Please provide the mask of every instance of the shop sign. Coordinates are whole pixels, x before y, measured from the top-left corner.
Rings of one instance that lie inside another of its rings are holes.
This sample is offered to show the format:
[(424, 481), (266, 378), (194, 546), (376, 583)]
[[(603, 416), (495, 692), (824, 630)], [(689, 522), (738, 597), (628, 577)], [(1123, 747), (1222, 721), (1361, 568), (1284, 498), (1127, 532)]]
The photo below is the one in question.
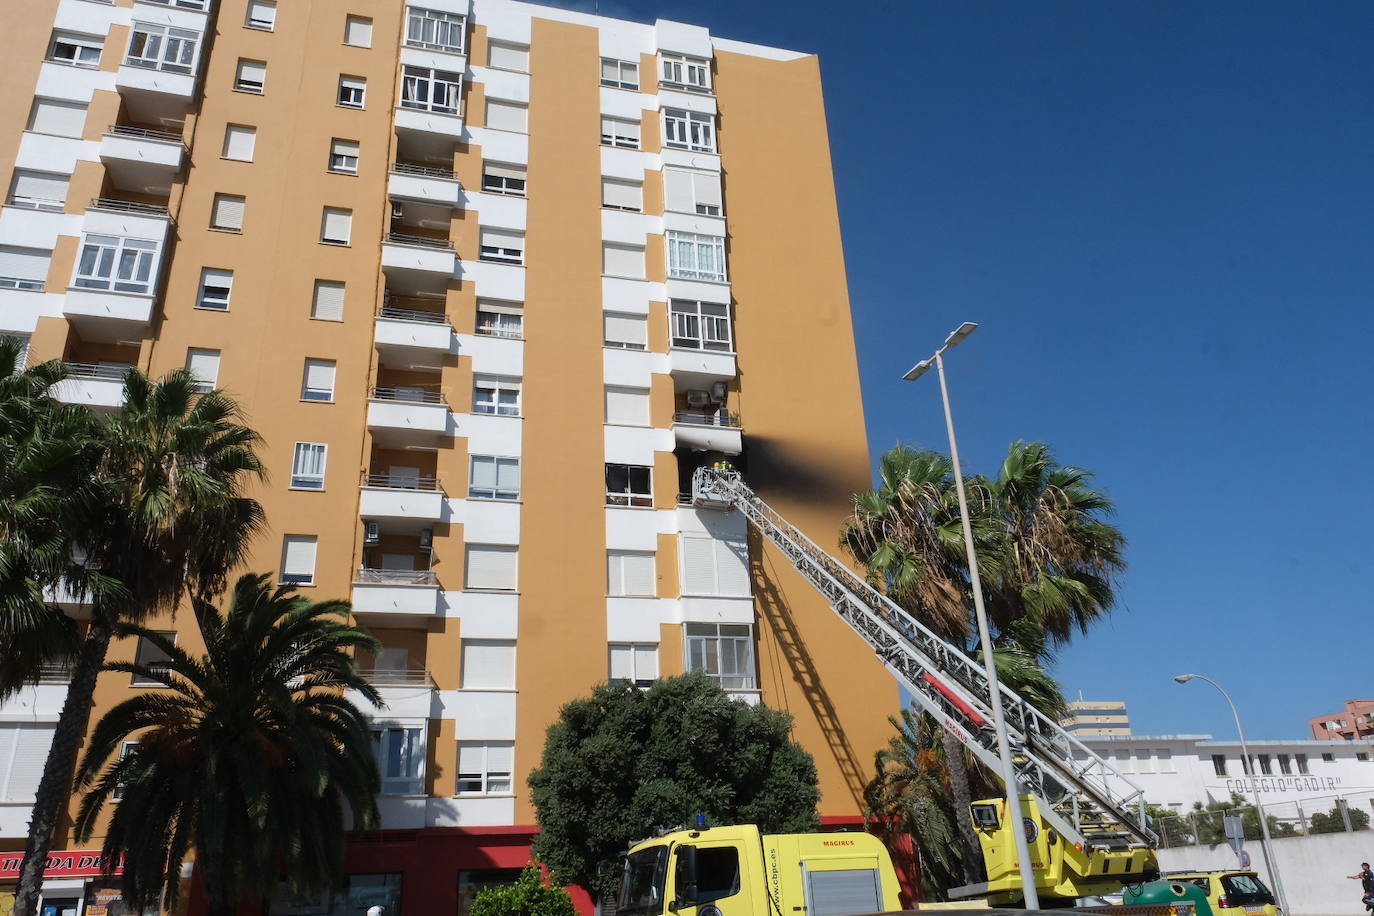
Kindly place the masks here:
[[(102, 876), (105, 859), (98, 851), (56, 851), (49, 854), (44, 869), (44, 879), (83, 878)], [(17, 880), (23, 858), (23, 852), (0, 853), (0, 881), (12, 881)], [(118, 874), (122, 872), (122, 861), (111, 870), (110, 874)]]

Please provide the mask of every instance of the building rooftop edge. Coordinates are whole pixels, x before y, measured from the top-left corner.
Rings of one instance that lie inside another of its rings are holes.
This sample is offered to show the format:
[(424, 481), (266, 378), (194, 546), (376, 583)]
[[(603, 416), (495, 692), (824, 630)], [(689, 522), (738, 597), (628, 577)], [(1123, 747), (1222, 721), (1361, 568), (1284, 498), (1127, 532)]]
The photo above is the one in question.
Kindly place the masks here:
[[(1140, 735), (1091, 735), (1079, 736), (1079, 740), (1087, 742), (1117, 742), (1121, 743), (1159, 741), (1186, 741), (1211, 747), (1240, 747), (1240, 742), (1236, 739), (1218, 739), (1208, 734)], [(1246, 744), (1252, 747), (1291, 746), (1319, 747), (1323, 749), (1349, 745), (1374, 746), (1374, 739), (1362, 739), (1347, 741), (1335, 741), (1310, 738), (1302, 739), (1260, 739), (1248, 738)]]

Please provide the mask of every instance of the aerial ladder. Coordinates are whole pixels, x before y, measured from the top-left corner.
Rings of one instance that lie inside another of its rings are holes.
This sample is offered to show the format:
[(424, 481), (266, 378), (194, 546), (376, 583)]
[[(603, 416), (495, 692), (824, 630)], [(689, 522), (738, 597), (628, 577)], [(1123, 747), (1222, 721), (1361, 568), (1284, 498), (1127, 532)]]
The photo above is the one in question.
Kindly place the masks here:
[[(1024, 806), (1037, 885), (1042, 895), (1063, 900), (1118, 889), (1127, 881), (1151, 880), (1158, 873), (1153, 847), (1159, 842), (1146, 817), (1143, 791), (1115, 767), (1007, 687), (999, 684), (1001, 702), (1020, 792), (1029, 804)], [(739, 511), (764, 539), (773, 544), (861, 638), (925, 711), (952, 733), (993, 773), (1002, 773), (992, 721), (992, 700), (984, 668), (965, 652), (942, 639), (820, 547), (755, 494), (735, 470), (706, 466), (693, 472), (692, 503), (697, 508)], [(976, 803), (972, 813), (988, 869), (988, 883), (951, 889), (950, 896), (988, 895), (996, 903), (1014, 902), (1020, 895), (1020, 876), (1007, 830), (1023, 826), (998, 823), (995, 804)]]

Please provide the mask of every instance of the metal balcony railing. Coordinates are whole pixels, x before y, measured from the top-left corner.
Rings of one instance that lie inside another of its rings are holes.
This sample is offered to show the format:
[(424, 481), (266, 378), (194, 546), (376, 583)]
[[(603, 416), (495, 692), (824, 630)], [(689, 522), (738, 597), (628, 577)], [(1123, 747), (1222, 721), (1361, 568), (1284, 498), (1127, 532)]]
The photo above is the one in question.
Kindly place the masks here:
[(403, 475), (381, 474), (365, 474), (363, 478), (363, 486), (394, 489), (436, 492), (444, 492), (436, 476), (423, 476), (419, 477)]
[(449, 180), (456, 180), (456, 174), (452, 169), (448, 169), (397, 162), (392, 167), (392, 173)]
[(432, 570), (408, 570), (359, 567), (354, 583), (361, 584), (405, 585), (434, 587), (438, 585), (437, 576)]
[(164, 205), (104, 198), (94, 198), (88, 203), (88, 208), (166, 217), (169, 213), (168, 207)]
[(164, 6), (172, 6), (185, 9), (205, 11), (208, 6), (208, 0), (140, 0), (140, 2), (153, 3)]
[(43, 664), (40, 668), (38, 683), (43, 684), (62, 684), (70, 682), (72, 674), (72, 662), (59, 662)]
[[(183, 143), (183, 135), (178, 132), (165, 131), (143, 128), (127, 125), (112, 124), (107, 127), (106, 134), (139, 139), (146, 139), (165, 142)], [(145, 0), (145, 2), (156, 2), (156, 0)]]
[(686, 410), (674, 412), (674, 423), (690, 425), (730, 428), (742, 428), (738, 414), (723, 410), (707, 412)]
[(412, 235), (403, 233), (391, 232), (384, 237), (385, 243), (454, 251), (454, 244), (451, 240), (425, 236)]
[(475, 334), (482, 336), (489, 336), (510, 339), (521, 339), (523, 335), (522, 328), (503, 327), (494, 325), (480, 324), (474, 328)]
[(118, 381), (122, 380), (127, 372), (135, 368), (133, 365), (89, 364), (83, 363), (67, 362), (65, 364), (69, 371), (70, 376), (74, 378), (100, 379)]
[(372, 399), (412, 403), (433, 404), (445, 404), (446, 400), (441, 392), (435, 391), (425, 391), (409, 388), (379, 387), (372, 388)]
[(401, 686), (424, 687), (432, 688), (434, 684), (432, 677), (427, 669), (421, 668), (367, 668), (359, 670), (362, 677), (374, 686)]
[(377, 317), (384, 319), (435, 324), (450, 324), (449, 316), (442, 311), (438, 312), (412, 309), (397, 307), (389, 304), (385, 304), (378, 310)]

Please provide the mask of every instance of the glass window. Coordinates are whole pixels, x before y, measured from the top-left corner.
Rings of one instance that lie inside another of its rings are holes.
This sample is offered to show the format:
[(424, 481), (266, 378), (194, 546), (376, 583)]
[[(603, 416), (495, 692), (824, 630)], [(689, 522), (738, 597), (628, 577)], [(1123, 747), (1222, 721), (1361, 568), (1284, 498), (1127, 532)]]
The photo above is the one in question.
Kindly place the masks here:
[(663, 109), (665, 136), (664, 143), (670, 147), (706, 152), (715, 152), (715, 142), (713, 117), (709, 114), (672, 108)]
[(730, 690), (754, 689), (756, 684), (751, 624), (686, 623), (685, 627), (686, 647), (686, 666), (688, 670), (699, 670), (718, 681), (723, 689)]
[(347, 107), (360, 109), (364, 108), (366, 81), (363, 77), (347, 76), (341, 76), (339, 81), (337, 99), (337, 104), (342, 107)]
[(60, 212), (64, 209), (69, 187), (69, 175), (15, 168), (8, 201), (11, 205), (34, 209)]
[(345, 174), (357, 174), (360, 154), (360, 144), (356, 141), (335, 138), (331, 140), (328, 170)]
[(482, 228), (480, 232), (480, 260), (514, 264), (522, 264), (525, 245), (525, 237), (523, 232), (503, 229)]
[(643, 182), (633, 181), (612, 178), (602, 176), (602, 207), (637, 212), (643, 212)]
[(86, 235), (78, 259), (73, 285), (80, 288), (97, 289), (146, 294), (150, 292), (158, 257), (158, 245), (155, 241), (108, 236)]
[[(153, 672), (166, 672), (169, 668), (170, 656), (161, 648), (144, 637), (140, 637), (136, 649), (135, 664), (146, 668)], [(131, 683), (138, 685), (158, 684), (161, 682), (154, 679), (135, 674)], [(158, 635), (171, 642), (175, 645), (177, 634), (173, 631), (158, 631)]]
[(196, 306), (203, 309), (220, 310), (227, 310), (229, 307), (232, 289), (233, 271), (209, 268), (203, 268), (201, 276), (199, 297)]
[(103, 38), (60, 31), (54, 33), (47, 59), (51, 61), (66, 63), (89, 68), (98, 68), (103, 48)]
[(640, 122), (603, 115), (601, 119), (601, 144), (610, 146), (629, 149), (640, 149)]
[(712, 216), (720, 216), (722, 211), (722, 192), (719, 172), (697, 171), (666, 167), (663, 171), (664, 178), (665, 210)]
[(407, 21), (406, 44), (410, 46), (459, 53), (464, 52), (465, 17), (458, 14), (426, 9), (412, 6), (407, 8)]
[(647, 350), (647, 321), (646, 316), (621, 313), (607, 312), (603, 314), (603, 343), (605, 347), (622, 349)]
[(0, 245), (0, 288), (9, 288), (31, 290), (44, 290), (50, 269), (52, 252), (44, 249)]
[(1308, 759), (1306, 754), (1303, 754), (1295, 754), (1295, 761), (1297, 766), (1297, 770), (1300, 775), (1309, 775)]
[(327, 443), (297, 442), (295, 445), (290, 486), (295, 489), (323, 490), (327, 453)]
[(237, 64), (234, 88), (237, 90), (260, 94), (264, 91), (266, 71), (266, 62), (243, 59), (240, 59)]
[(402, 107), (424, 110), (447, 114), (457, 114), (460, 106), (462, 77), (460, 73), (406, 65), (403, 69), (401, 103)]
[(277, 10), (275, 0), (249, 0), (245, 23), (246, 27), (270, 31), (274, 29)]
[(385, 916), (399, 916), (401, 911), (402, 874), (359, 874), (349, 875), (346, 880), (347, 903), (345, 912), (338, 916), (365, 916), (373, 906), (382, 906)]
[(468, 498), (483, 499), (516, 500), (520, 494), (520, 458), (473, 455), (471, 459)]
[(1224, 755), (1214, 753), (1211, 757), (1215, 775), (1220, 776), (1226, 776), (1227, 772), (1226, 759)]
[(458, 899), (456, 916), (467, 916), (471, 906), (478, 893), (483, 890), (513, 885), (517, 882), (522, 870), (518, 868), (502, 868), (498, 869), (464, 870), (458, 872)]
[(738, 894), (741, 888), (738, 850), (732, 846), (698, 847), (696, 857), (697, 884), (698, 888), (697, 905), (702, 905)]
[(480, 335), (520, 339), (523, 333), (523, 307), (520, 303), (499, 302), (491, 300), (478, 300), (475, 332)]
[(426, 753), (420, 728), (390, 727), (373, 731), (373, 746), (381, 776), (381, 793), (389, 795), (417, 795), (423, 792), (423, 764)]
[(668, 277), (719, 282), (726, 282), (725, 253), (723, 237), (675, 231), (665, 233), (668, 252)]
[(631, 62), (602, 57), (600, 67), (601, 85), (614, 88), (619, 88), (631, 90), (638, 90), (639, 86), (638, 73), (638, 65)]
[(283, 541), (283, 554), (281, 572), (279, 580), (284, 584), (313, 585), (314, 579), (317, 545), (317, 537), (313, 535), (285, 535)]
[(318, 359), (306, 359), (303, 373), (302, 400), (311, 401), (332, 402), (335, 384), (336, 361), (332, 360)]
[(605, 463), (606, 504), (613, 506), (625, 506), (652, 507), (652, 492), (651, 485), (652, 469), (647, 466)]
[(489, 40), (488, 45), (488, 66), (493, 68), (509, 70), (520, 72), (528, 72), (529, 46), (496, 40)]
[(513, 753), (513, 742), (497, 742), (459, 741), (457, 790), (460, 795), (503, 795), (512, 793)]
[(659, 84), (677, 88), (682, 88), (699, 91), (710, 91), (710, 60), (678, 54), (663, 53), (661, 57), (662, 75)]
[(189, 74), (194, 70), (200, 35), (197, 31), (147, 23), (134, 22), (125, 62), (127, 65), (161, 70), (174, 73)]
[(623, 876), (616, 911), (619, 916), (645, 916), (662, 912), (664, 906), (665, 883), (668, 854), (667, 844), (645, 849), (626, 857), (623, 869)]
[(527, 168), (522, 165), (487, 162), (484, 165), (482, 191), (508, 195), (524, 196), (526, 192), (526, 184)]
[(473, 413), (506, 416), (520, 416), (520, 380), (500, 377), (480, 377), (474, 380), (474, 390)]
[(607, 592), (609, 596), (628, 596), (651, 597), (656, 594), (655, 553), (648, 551), (609, 550), (607, 555), (608, 563), (608, 579)]
[(621, 681), (631, 683), (637, 687), (648, 688), (658, 676), (658, 644), (646, 643), (610, 643), (609, 648), (609, 680), (613, 682)]
[(671, 303), (671, 343), (673, 347), (729, 352), (733, 350), (728, 304), (673, 299)]

